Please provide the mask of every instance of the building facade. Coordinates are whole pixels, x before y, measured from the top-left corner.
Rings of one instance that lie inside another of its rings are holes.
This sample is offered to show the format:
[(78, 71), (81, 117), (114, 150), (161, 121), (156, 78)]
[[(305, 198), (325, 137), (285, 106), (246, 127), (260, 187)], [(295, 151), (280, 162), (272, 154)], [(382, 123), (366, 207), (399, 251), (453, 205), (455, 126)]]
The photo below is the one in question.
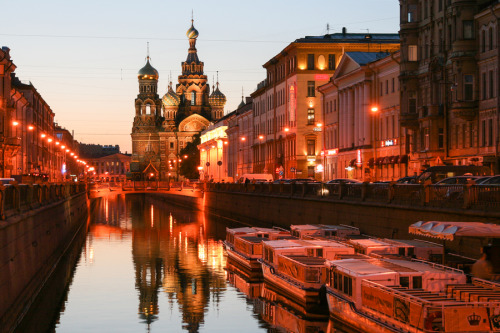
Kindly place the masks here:
[(310, 36), (298, 39), (263, 65), (267, 72), (267, 78), (259, 84), (256, 91), (251, 94), (253, 101), (253, 136), (252, 140), (254, 173), (271, 173), (277, 178), (314, 178), (320, 180), (324, 178), (321, 153), (322, 149), (321, 134), (323, 122), (320, 100), (316, 88), (327, 83), (335, 71), (342, 55), (346, 52), (391, 52), (399, 50), (399, 34), (358, 34), (348, 33), (344, 27), (343, 32), (321, 36)]
[(127, 174), (130, 173), (130, 168), (131, 156), (119, 153), (115, 153), (110, 155), (98, 157), (91, 158), (86, 160), (88, 165), (93, 168), (88, 174), (89, 181), (90, 180), (108, 182), (124, 182), (127, 178)]
[(498, 173), (498, 157), (496, 145), (498, 134), (498, 101), (495, 106), (495, 99), (498, 94), (498, 62), (494, 64), (498, 46), (498, 8), (498, 1), (478, 0), (474, 1), (416, 0), (400, 0), (401, 13), (400, 17), (401, 53), (400, 74), (401, 126), (408, 130), (409, 164), (410, 172), (419, 172), (429, 166), (442, 164), (465, 165), (486, 165)]
[(253, 142), (254, 144), (253, 107), (252, 97), (248, 97), (243, 99), (232, 117), (228, 119), (228, 128), (226, 131), (229, 139), (227, 166), (228, 172), (228, 176), (233, 178), (235, 181), (242, 177), (243, 174), (258, 173), (264, 166), (255, 162)]
[(322, 131), (322, 151), (324, 180), (339, 178), (357, 179), (363, 181), (381, 181), (394, 180), (407, 175), (407, 156), (399, 124), (399, 52), (392, 53), (378, 52), (345, 52), (334, 74), (328, 83), (318, 88), (321, 98), (324, 125)]
[(216, 121), (223, 116), (226, 99), (217, 86), (211, 94), (206, 75), (204, 73), (204, 63), (199, 60), (196, 47), (196, 41), (199, 34), (192, 24), (187, 33), (189, 44), (187, 60), (182, 63), (182, 73), (178, 78), (175, 90), (171, 82), (166, 93), (161, 99), (157, 92), (157, 86), (159, 75), (156, 69), (151, 66), (149, 56), (146, 65), (138, 72), (139, 88), (139, 93), (135, 101), (136, 114), (134, 118), (132, 133), (132, 152), (131, 171), (135, 179), (160, 179), (179, 178), (179, 164), (180, 152), (188, 143), (193, 141), (193, 136), (200, 133), (209, 126), (210, 121)]

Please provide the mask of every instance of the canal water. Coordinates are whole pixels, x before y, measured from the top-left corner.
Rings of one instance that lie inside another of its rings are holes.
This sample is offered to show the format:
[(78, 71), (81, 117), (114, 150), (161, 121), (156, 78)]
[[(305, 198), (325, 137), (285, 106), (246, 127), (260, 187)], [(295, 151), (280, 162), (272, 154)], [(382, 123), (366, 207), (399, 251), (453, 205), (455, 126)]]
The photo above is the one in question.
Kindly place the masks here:
[(141, 194), (117, 194), (101, 198), (92, 210), (88, 231), (61, 262), (56, 273), (42, 293), (40, 298), (19, 328), (19, 332), (237, 332), (341, 332), (336, 324), (326, 318), (305, 314), (261, 283), (253, 281), (232, 268), (225, 255), (222, 242), (225, 236), (225, 228), (241, 226), (237, 223), (211, 217), (201, 212), (174, 206)]

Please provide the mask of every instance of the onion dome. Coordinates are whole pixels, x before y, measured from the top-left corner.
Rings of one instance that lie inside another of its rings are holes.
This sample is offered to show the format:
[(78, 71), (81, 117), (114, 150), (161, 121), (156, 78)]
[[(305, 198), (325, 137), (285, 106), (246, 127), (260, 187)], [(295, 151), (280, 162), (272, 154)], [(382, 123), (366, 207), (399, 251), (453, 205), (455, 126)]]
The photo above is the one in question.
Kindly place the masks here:
[(199, 36), (199, 32), (194, 28), (194, 24), (192, 19), (192, 24), (190, 28), (187, 30), (186, 34), (189, 39), (195, 39)]
[(172, 88), (172, 84), (170, 83), (167, 93), (163, 96), (162, 101), (164, 106), (179, 106), (180, 102), (180, 97), (174, 92)]
[(224, 106), (227, 100), (225, 95), (219, 90), (219, 85), (218, 82), (216, 88), (209, 97), (209, 104), (213, 107), (219, 107)]
[(153, 67), (151, 65), (149, 61), (149, 57), (147, 57), (147, 62), (145, 66), (139, 70), (138, 74), (138, 78), (141, 79), (153, 79), (158, 80), (159, 76), (158, 71)]

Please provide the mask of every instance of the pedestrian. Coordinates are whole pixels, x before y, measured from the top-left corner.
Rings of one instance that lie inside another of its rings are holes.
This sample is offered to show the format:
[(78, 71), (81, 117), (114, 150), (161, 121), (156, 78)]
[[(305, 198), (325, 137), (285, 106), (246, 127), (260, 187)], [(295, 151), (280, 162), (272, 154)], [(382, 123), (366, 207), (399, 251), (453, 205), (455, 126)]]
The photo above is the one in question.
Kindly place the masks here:
[(482, 253), (481, 258), (476, 261), (473, 265), (471, 270), (471, 274), (475, 277), (482, 279), (489, 280), (492, 278), (493, 270), (493, 266), (491, 262), (491, 246), (484, 246), (482, 249)]

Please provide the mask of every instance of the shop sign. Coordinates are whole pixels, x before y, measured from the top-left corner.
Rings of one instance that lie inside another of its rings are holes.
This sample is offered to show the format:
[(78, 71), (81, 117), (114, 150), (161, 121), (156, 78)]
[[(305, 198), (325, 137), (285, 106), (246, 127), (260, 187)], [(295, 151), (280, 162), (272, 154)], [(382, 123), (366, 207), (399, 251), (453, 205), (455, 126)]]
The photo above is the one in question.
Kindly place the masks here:
[(361, 150), (359, 149), (358, 148), (357, 153), (356, 164), (359, 166), (361, 166), (362, 162), (361, 154)]
[(397, 144), (397, 140), (395, 139), (390, 139), (392, 140), (388, 140), (382, 141), (381, 145), (382, 147), (393, 146)]
[(320, 127), (315, 127), (314, 126), (313, 131), (317, 132), (321, 132), (322, 130), (322, 128)]
[(330, 76), (327, 74), (315, 74), (314, 78), (315, 78), (316, 81), (325, 81), (329, 80)]
[(312, 162), (316, 161), (316, 156), (307, 156), (307, 160), (308, 162)]

